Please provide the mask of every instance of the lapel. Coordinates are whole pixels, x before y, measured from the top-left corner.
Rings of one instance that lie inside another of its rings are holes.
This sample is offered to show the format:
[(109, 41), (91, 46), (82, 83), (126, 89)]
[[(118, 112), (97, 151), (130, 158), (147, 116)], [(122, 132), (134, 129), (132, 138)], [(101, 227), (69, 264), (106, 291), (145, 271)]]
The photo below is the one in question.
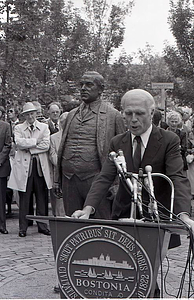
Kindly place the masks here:
[(52, 133), (53, 132), (55, 128), (54, 127), (53, 123), (52, 123), (50, 119), (48, 123), (50, 130), (51, 128)]
[(67, 134), (69, 130), (70, 125), (72, 120), (80, 107), (79, 107), (74, 110), (70, 111), (70, 112), (67, 117), (66, 119), (65, 128), (64, 126), (64, 131), (63, 131), (60, 145), (58, 154), (59, 158), (60, 161), (61, 158), (63, 149), (67, 135)]
[[(162, 144), (162, 136), (159, 130), (156, 126), (153, 126), (153, 128), (145, 151), (142, 159), (141, 166), (144, 169), (146, 165), (151, 165), (154, 158), (157, 154)], [(129, 131), (127, 131), (124, 135), (121, 141), (121, 144), (118, 145), (123, 151), (125, 158), (127, 166), (128, 172), (132, 172), (134, 171), (133, 167), (132, 154), (132, 140), (131, 135)]]
[[(80, 122), (82, 119), (81, 115), (80, 115), (82, 110), (84, 106), (84, 102), (82, 102), (76, 111), (76, 113), (78, 109), (79, 111), (77, 115), (78, 120), (79, 119)], [(71, 119), (72, 121), (72, 119), (75, 115), (74, 113), (73, 116)]]
[(117, 145), (123, 150), (123, 152), (126, 162), (127, 166), (127, 170), (130, 172), (134, 171), (133, 170), (132, 153), (132, 141), (131, 134), (128, 130), (124, 135), (121, 141), (121, 145)]
[[(4, 121), (0, 120), (0, 136), (3, 136), (3, 134), (2, 134), (4, 130), (4, 126), (5, 127), (3, 122)], [(3, 137), (1, 140), (0, 138), (0, 146), (1, 148), (4, 144), (3, 141)]]
[(100, 105), (98, 114), (97, 119), (97, 141), (98, 153), (101, 154), (103, 153), (104, 148), (106, 140), (107, 124), (107, 110), (108, 106), (102, 102), (101, 101), (101, 105)]
[(61, 131), (58, 131), (53, 137), (56, 149), (59, 149), (59, 147), (61, 139), (62, 134)]
[(155, 126), (153, 124), (153, 128), (149, 138), (147, 146), (145, 150), (143, 158), (142, 157), (141, 167), (143, 167), (144, 168), (147, 164), (151, 165), (154, 158), (157, 154), (162, 144), (162, 136), (159, 129)]

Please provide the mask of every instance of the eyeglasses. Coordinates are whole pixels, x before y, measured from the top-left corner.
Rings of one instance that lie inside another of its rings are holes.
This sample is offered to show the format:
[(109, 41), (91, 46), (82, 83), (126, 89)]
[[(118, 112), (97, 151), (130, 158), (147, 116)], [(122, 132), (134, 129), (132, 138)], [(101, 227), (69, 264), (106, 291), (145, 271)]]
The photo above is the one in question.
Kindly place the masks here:
[(8, 109), (8, 114), (10, 112), (11, 113), (15, 112), (11, 109), (9, 111)]

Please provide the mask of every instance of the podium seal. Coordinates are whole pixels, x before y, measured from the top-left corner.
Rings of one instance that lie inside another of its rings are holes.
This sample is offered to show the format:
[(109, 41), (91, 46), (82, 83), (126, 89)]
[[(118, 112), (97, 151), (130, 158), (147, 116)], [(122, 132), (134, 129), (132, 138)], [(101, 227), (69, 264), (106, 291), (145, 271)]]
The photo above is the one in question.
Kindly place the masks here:
[(149, 295), (152, 284), (152, 280), (153, 276), (151, 263), (147, 254), (143, 247), (129, 234), (117, 228), (111, 226), (91, 225), (76, 230), (65, 239), (58, 250), (56, 260), (57, 274), (61, 291), (66, 298), (132, 298), (145, 298)]

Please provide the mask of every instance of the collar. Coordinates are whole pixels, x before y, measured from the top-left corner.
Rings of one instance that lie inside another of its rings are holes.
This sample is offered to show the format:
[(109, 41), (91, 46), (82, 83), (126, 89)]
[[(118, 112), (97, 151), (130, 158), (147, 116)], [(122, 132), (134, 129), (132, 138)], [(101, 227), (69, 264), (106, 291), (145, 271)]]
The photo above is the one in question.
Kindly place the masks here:
[(58, 123), (53, 122), (50, 118), (50, 122), (53, 124), (54, 128), (56, 123), (59, 127), (59, 121), (56, 122)]
[(25, 129), (29, 128), (27, 129), (31, 130), (30, 126), (33, 125), (34, 127), (34, 129), (36, 129), (40, 130), (39, 122), (36, 120), (33, 124), (29, 124), (26, 120), (25, 122), (26, 128)]
[[(152, 123), (149, 128), (148, 128), (146, 132), (145, 132), (140, 135), (142, 142), (142, 143), (145, 149), (147, 146), (148, 142), (152, 129)], [(131, 132), (132, 140), (132, 144), (133, 144), (135, 136), (135, 134), (134, 136)]]
[(87, 104), (83, 102), (84, 103), (81, 103), (80, 108), (81, 110), (84, 106), (88, 107), (87, 106), (91, 109), (90, 110), (97, 114), (99, 110), (99, 108), (102, 102), (101, 100), (97, 100), (92, 102), (88, 104)]
[(14, 121), (11, 120), (11, 122), (10, 120), (11, 124), (15, 124), (19, 123), (19, 119), (18, 118)]
[(96, 100), (98, 101), (95, 101), (91, 103), (90, 104), (90, 108), (94, 113), (98, 113), (99, 108), (101, 103), (101, 100)]

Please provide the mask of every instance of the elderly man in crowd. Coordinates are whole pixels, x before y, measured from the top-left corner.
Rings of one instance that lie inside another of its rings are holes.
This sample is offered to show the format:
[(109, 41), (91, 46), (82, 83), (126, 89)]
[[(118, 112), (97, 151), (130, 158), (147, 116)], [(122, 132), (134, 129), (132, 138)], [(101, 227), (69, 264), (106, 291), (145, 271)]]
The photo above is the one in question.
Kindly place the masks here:
[[(20, 122), (18, 117), (19, 115), (19, 110), (13, 105), (9, 105), (7, 111), (7, 121), (9, 122), (11, 130), (12, 145), (10, 153), (10, 159), (11, 167), (14, 162), (14, 159), (16, 148), (15, 146), (14, 135), (15, 126)], [(12, 216), (12, 209), (11, 207), (13, 195), (13, 190), (7, 188), (6, 194), (7, 212), (6, 216), (7, 218)]]
[[(104, 89), (104, 77), (97, 72), (89, 71), (82, 76), (80, 83), (80, 90), (82, 102), (80, 106), (70, 111), (67, 117), (61, 143), (58, 154), (58, 163), (60, 175), (62, 178), (62, 188), (65, 211), (67, 215), (71, 215), (75, 209), (80, 209), (82, 208), (88, 192), (95, 177), (100, 171), (103, 163), (108, 153), (109, 145), (111, 138), (116, 135), (125, 131), (123, 120), (120, 112), (115, 109), (106, 103), (101, 99), (101, 95)], [(99, 206), (96, 217), (103, 218), (110, 218), (111, 208), (111, 201), (106, 199), (101, 208)]]
[(52, 212), (54, 216), (64, 216), (65, 214), (63, 200), (61, 196), (61, 193), (56, 194), (55, 184), (56, 182), (58, 186), (58, 173), (56, 169), (57, 169), (57, 157), (59, 146), (61, 141), (62, 133), (64, 128), (64, 124), (68, 114), (68, 112), (65, 112), (60, 116), (59, 121), (59, 131), (51, 135), (50, 142), (49, 157), (53, 171), (53, 187), (50, 191), (50, 198), (51, 202)]
[[(36, 214), (44, 216), (48, 214), (48, 189), (52, 188), (50, 169), (49, 165), (48, 152), (50, 144), (50, 133), (47, 124), (40, 122), (36, 120), (36, 108), (31, 102), (27, 102), (23, 107), (22, 114), (26, 120), (21, 124), (16, 125), (15, 130), (15, 142), (17, 147), (17, 151), (15, 157), (15, 162), (12, 169), (8, 185), (11, 188), (19, 191), (19, 237), (25, 237), (28, 225), (28, 220), (25, 218), (29, 211), (29, 206), (31, 195), (34, 191), (36, 198)], [(45, 223), (38, 222), (38, 232), (47, 235), (51, 235)]]
[(47, 119), (47, 122), (50, 132), (51, 135), (59, 131), (59, 118), (62, 111), (62, 109), (61, 105), (57, 102), (51, 102), (48, 108), (49, 119)]
[(6, 228), (6, 208), (5, 210), (6, 197), (7, 177), (9, 176), (11, 168), (10, 166), (9, 155), (11, 148), (11, 134), (10, 125), (1, 119), (1, 118), (5, 112), (4, 108), (0, 105), (0, 233), (4, 234), (8, 234), (8, 232)]

